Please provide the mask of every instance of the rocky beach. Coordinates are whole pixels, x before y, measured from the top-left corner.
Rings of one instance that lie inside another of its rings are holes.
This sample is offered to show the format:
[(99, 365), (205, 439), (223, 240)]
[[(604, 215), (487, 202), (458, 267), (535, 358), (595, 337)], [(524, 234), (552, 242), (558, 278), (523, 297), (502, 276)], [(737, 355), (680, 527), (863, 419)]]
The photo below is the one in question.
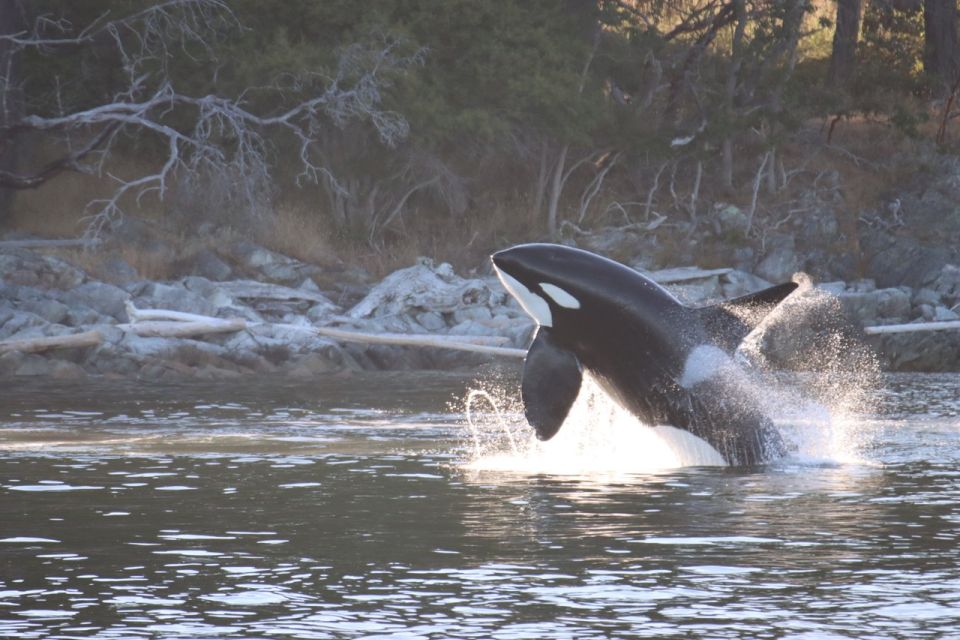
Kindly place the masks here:
[[(485, 345), (526, 348), (534, 325), (503, 289), (486, 264), (478, 264), (471, 274), (457, 274), (451, 265), (424, 258), (377, 281), (357, 271), (337, 275), (247, 241), (236, 242), (221, 251), (201, 252), (186, 269), (191, 274), (171, 281), (142, 280), (123, 260), (114, 260), (96, 277), (42, 246), (24, 240), (0, 243), (0, 378), (43, 376), (68, 379), (95, 376), (148, 380), (217, 379), (248, 375), (307, 376), (341, 371), (469, 368), (501, 357), (443, 348), (350, 342), (321, 335), (324, 328), (378, 335), (426, 336)], [(960, 371), (960, 343), (956, 330), (865, 334), (864, 328), (960, 320), (960, 267), (947, 263), (923, 272), (914, 285), (883, 286), (874, 280), (813, 282), (808, 275), (796, 274), (803, 286), (764, 326), (752, 344), (766, 366), (798, 370), (812, 366), (810, 354), (819, 352), (836, 337), (871, 348), (883, 369), (893, 371)], [(634, 264), (689, 305), (709, 304), (749, 293), (772, 285), (763, 275), (789, 279), (793, 256), (772, 252), (753, 273), (734, 268), (702, 269), (687, 266), (651, 270), (641, 263)], [(86, 346), (48, 347), (64, 336), (95, 336)], [(208, 318), (211, 326), (191, 332), (174, 320), (194, 320)]]

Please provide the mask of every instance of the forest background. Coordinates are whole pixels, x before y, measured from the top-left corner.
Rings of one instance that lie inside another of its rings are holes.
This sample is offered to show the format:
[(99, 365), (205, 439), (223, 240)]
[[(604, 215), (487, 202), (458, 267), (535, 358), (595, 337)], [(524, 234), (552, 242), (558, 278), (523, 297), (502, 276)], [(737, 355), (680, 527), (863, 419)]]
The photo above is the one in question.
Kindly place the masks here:
[[(863, 273), (863, 226), (912, 227), (899, 195), (926, 172), (938, 171), (958, 150), (956, 94), (960, 85), (956, 0), (753, 0), (286, 0), (278, 3), (255, 0), (0, 0), (0, 230), (8, 237), (82, 237), (91, 244), (127, 237), (132, 221), (167, 239), (158, 254), (126, 242), (120, 250), (144, 278), (170, 277), (204, 246), (252, 237), (271, 248), (319, 265), (356, 265), (378, 276), (423, 255), (475, 267), (490, 250), (523, 240), (579, 238), (605, 230), (612, 238), (643, 237), (652, 263), (724, 266), (747, 253), (759, 257), (772, 240), (831, 208), (832, 226), (818, 236), (829, 256), (831, 275), (852, 279)], [(636, 250), (613, 240), (604, 247), (609, 255)], [(942, 228), (960, 227), (960, 209), (952, 210)]]

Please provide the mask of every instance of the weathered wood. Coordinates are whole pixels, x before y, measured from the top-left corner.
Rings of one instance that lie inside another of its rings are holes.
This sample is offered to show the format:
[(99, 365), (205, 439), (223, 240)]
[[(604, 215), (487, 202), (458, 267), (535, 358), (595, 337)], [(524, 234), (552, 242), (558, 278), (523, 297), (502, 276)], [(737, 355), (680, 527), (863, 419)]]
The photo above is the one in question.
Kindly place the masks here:
[(960, 321), (941, 321), (939, 322), (932, 322), (901, 324), (887, 325), (868, 326), (864, 328), (864, 332), (868, 335), (916, 332), (925, 331), (936, 331), (960, 329)]
[(132, 322), (118, 326), (122, 329), (144, 337), (189, 337), (212, 333), (237, 331), (258, 326), (269, 326), (291, 330), (300, 330), (343, 341), (373, 344), (386, 344), (402, 346), (420, 346), (451, 349), (512, 357), (525, 357), (526, 350), (498, 346), (509, 342), (509, 338), (498, 336), (470, 336), (423, 334), (375, 333), (324, 327), (276, 323), (259, 323), (238, 319), (223, 319), (181, 312), (158, 309), (138, 309), (129, 301), (125, 307)]
[(734, 270), (730, 268), (720, 268), (707, 270), (696, 267), (678, 267), (644, 273), (650, 279), (660, 284), (673, 284), (706, 279), (711, 277), (724, 275), (729, 273)]
[(37, 338), (16, 339), (0, 341), (0, 354), (15, 351), (28, 353), (39, 352), (53, 349), (95, 346), (103, 342), (103, 335), (98, 331), (94, 330), (75, 334)]
[(321, 303), (330, 303), (329, 299), (321, 293), (250, 280), (239, 280), (241, 281), (218, 282), (217, 286), (231, 296), (235, 298), (279, 300), (283, 301), (290, 300), (303, 300)]
[(451, 349), (457, 350), (515, 357), (524, 357), (527, 350), (496, 346), (492, 346), (488, 343), (495, 341), (501, 344), (508, 341), (508, 338), (480, 336), (456, 336), (425, 334), (370, 333), (344, 330), (328, 327), (312, 328), (319, 335), (345, 341), (373, 344), (386, 344), (402, 346), (420, 346)]
[(130, 323), (136, 323), (146, 321), (169, 321), (192, 322), (207, 322), (223, 320), (223, 319), (198, 314), (162, 309), (138, 309), (129, 299), (125, 304), (125, 309)]
[(155, 320), (117, 325), (120, 329), (142, 337), (161, 337), (184, 338), (209, 334), (235, 332), (247, 328), (247, 322), (242, 319), (234, 319), (228, 320), (211, 318), (207, 321), (195, 321)]

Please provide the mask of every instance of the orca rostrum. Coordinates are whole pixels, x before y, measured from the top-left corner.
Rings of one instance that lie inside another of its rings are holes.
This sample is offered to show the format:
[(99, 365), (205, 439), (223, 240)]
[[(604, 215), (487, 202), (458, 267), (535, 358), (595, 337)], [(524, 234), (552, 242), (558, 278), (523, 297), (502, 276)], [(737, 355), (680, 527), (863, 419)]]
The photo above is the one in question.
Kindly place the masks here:
[(500, 281), (539, 326), (525, 359), (521, 391), (526, 417), (540, 440), (549, 440), (558, 432), (578, 394), (585, 369), (612, 399), (673, 443), (699, 451), (698, 464), (756, 465), (781, 457), (786, 451), (781, 437), (731, 358), (744, 337), (798, 285), (790, 282), (712, 306), (688, 307), (651, 279), (626, 266), (587, 251), (554, 244), (524, 244), (498, 252), (491, 257)]

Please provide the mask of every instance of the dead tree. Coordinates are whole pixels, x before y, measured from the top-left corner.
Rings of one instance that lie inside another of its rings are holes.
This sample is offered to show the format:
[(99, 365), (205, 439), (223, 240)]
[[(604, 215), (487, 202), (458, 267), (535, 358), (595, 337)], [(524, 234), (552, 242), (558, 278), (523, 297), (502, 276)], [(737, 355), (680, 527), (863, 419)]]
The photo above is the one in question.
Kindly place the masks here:
[[(393, 146), (409, 132), (406, 120), (398, 113), (382, 108), (383, 93), (397, 74), (421, 60), (422, 52), (404, 53), (399, 40), (380, 35), (342, 49), (335, 69), (295, 77), (292, 82), (299, 89), (310, 87), (309, 95), (274, 112), (258, 113), (250, 107), (244, 96), (235, 99), (216, 95), (191, 96), (176, 90), (166, 68), (177, 50), (201, 49), (213, 56), (215, 46), (224, 33), (239, 26), (227, 4), (221, 0), (165, 0), (133, 14), (112, 20), (107, 13), (77, 32), (68, 24), (42, 15), (29, 30), (0, 36), (0, 44), (10, 49), (12, 58), (27, 50), (50, 52), (92, 45), (109, 46), (121, 62), (124, 82), (109, 100), (94, 106), (51, 114), (35, 113), (13, 115), (0, 126), (0, 145), (14, 144), (20, 136), (42, 134), (60, 143), (61, 154), (42, 168), (0, 172), (0, 185), (15, 189), (33, 188), (68, 170), (108, 176), (117, 184), (110, 196), (88, 203), (86, 237), (95, 240), (123, 215), (123, 203), (152, 193), (163, 198), (176, 180), (189, 186), (191, 180), (213, 181), (219, 178), (229, 185), (234, 201), (257, 214), (268, 200), (271, 184), (267, 134), (283, 130), (293, 137), (301, 171), (299, 179), (319, 182), (324, 179), (335, 189), (343, 188), (316, 152), (315, 143), (324, 130), (358, 120), (371, 126), (382, 143)], [(123, 136), (152, 136), (166, 150), (154, 172), (127, 178), (109, 174), (109, 162)], [(267, 89), (279, 97), (292, 87), (275, 85)], [(11, 74), (0, 69), (0, 82), (10, 81)]]

